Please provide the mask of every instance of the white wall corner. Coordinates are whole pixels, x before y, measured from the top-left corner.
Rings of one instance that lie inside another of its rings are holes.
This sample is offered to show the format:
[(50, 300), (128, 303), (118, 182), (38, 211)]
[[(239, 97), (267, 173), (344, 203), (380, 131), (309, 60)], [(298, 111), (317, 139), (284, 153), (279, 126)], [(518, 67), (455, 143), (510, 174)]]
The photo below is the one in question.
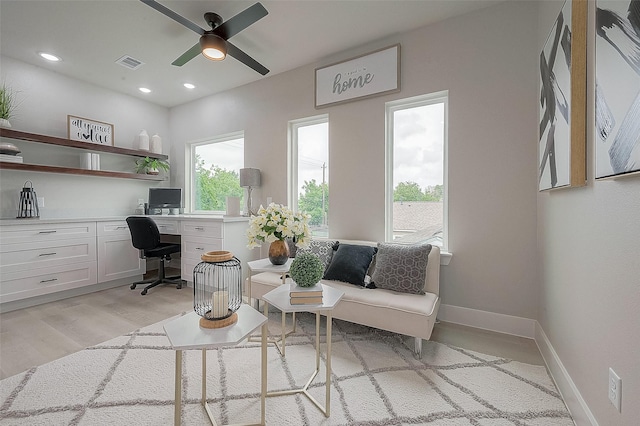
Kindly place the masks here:
[(443, 321), (472, 327), (502, 333), (527, 338), (534, 339), (535, 335), (535, 328), (536, 320), (495, 313), (450, 305), (442, 304), (439, 309), (438, 318)]
[(555, 383), (576, 425), (587, 425), (598, 426), (598, 423), (587, 405), (569, 374), (562, 363), (559, 357), (545, 333), (540, 325), (536, 320), (535, 325), (535, 341), (544, 359), (551, 376)]

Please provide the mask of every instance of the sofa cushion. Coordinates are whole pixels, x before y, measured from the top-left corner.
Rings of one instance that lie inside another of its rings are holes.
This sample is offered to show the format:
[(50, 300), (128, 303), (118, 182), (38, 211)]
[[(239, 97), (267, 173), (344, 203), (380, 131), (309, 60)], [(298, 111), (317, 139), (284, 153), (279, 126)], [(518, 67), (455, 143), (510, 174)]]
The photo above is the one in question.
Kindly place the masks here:
[(377, 249), (376, 247), (362, 245), (344, 244), (336, 243), (337, 248), (334, 253), (330, 263), (324, 274), (324, 279), (345, 282), (361, 286), (365, 286), (365, 276), (368, 268)]
[(316, 255), (322, 262), (324, 266), (325, 270), (330, 263), (334, 252), (334, 246), (339, 242), (331, 240), (320, 240), (312, 239), (309, 244), (307, 248), (298, 248), (296, 254), (307, 252)]
[(372, 276), (372, 281), (376, 288), (386, 289), (404, 293), (419, 294), (425, 294), (425, 290), (426, 272), (429, 254), (432, 248), (431, 244), (420, 244), (410, 245), (386, 243), (378, 243), (378, 250), (376, 254), (375, 267)]

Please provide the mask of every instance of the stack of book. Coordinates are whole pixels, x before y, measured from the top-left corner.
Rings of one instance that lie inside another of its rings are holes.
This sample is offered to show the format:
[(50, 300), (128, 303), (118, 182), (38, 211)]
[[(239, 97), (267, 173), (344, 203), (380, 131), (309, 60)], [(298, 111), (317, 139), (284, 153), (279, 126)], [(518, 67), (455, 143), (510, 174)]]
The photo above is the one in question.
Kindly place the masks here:
[(301, 287), (294, 283), (290, 284), (290, 305), (311, 304), (323, 304), (323, 291), (322, 284), (317, 284), (311, 287)]
[(0, 161), (3, 162), (22, 163), (23, 163), (23, 157), (16, 155), (4, 154), (0, 154)]

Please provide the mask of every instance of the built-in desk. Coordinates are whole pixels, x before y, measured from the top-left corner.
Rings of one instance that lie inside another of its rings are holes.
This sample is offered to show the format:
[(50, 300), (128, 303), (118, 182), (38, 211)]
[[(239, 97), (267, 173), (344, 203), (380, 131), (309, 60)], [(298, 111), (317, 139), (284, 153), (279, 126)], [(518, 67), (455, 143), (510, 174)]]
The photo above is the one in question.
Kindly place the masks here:
[(259, 257), (258, 251), (253, 251), (247, 248), (247, 241), (246, 232), (248, 225), (248, 217), (231, 217), (207, 215), (154, 215), (150, 216), (156, 223), (161, 234), (170, 235), (181, 235), (181, 275), (183, 279), (192, 284), (194, 267), (201, 261), (201, 255), (207, 252), (222, 250), (230, 251), (242, 262), (243, 278), (247, 276), (247, 262)]
[[(140, 279), (146, 268), (146, 262), (139, 258), (139, 252), (131, 244), (131, 239), (125, 216), (97, 218), (19, 219), (0, 219), (0, 311), (4, 312), (51, 301), (127, 284)], [(201, 261), (200, 256), (206, 252), (218, 250), (230, 250), (242, 263), (244, 278), (248, 272), (247, 262), (259, 258), (259, 250), (248, 250), (246, 232), (249, 218), (183, 214), (150, 216), (158, 225), (161, 234), (181, 236), (181, 259), (180, 266), (182, 278), (192, 284), (194, 267)]]

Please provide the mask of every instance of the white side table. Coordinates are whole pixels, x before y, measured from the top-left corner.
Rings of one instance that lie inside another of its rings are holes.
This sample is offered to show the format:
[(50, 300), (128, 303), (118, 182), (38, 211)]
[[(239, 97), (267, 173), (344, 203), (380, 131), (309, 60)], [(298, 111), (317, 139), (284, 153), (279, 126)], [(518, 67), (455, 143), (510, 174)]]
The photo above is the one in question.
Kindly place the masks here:
[[(251, 304), (252, 295), (251, 290), (252, 285), (251, 283), (252, 275), (264, 272), (273, 272), (281, 275), (282, 279), (282, 284), (286, 284), (286, 276), (294, 259), (290, 258), (282, 265), (273, 265), (268, 258), (247, 262), (249, 270), (248, 279), (248, 288), (246, 292), (249, 304)], [(289, 331), (285, 333), (286, 321), (286, 313), (282, 311), (282, 322), (281, 326), (282, 332), (281, 336), (277, 338), (272, 338), (268, 337), (267, 343), (273, 343), (282, 355), (285, 356), (285, 349), (286, 337), (295, 332), (296, 330), (295, 312), (293, 313), (292, 318), (293, 328)], [(249, 341), (254, 342), (259, 341), (259, 336), (250, 336)], [(258, 308), (256, 298), (256, 309)]]
[[(326, 417), (330, 416), (331, 359), (332, 323), (332, 311), (342, 298), (345, 292), (327, 286), (323, 286), (323, 304), (290, 305), (289, 286), (284, 285), (277, 288), (269, 292), (263, 296), (265, 302), (264, 307), (264, 315), (268, 317), (268, 306), (270, 304), (284, 312), (316, 312), (316, 366), (315, 371), (303, 388), (284, 391), (270, 392), (267, 391), (262, 394), (263, 406), (265, 397), (271, 397), (301, 393), (307, 397), (313, 404), (317, 406)], [(308, 388), (320, 370), (320, 312), (324, 312), (326, 316), (326, 342), (327, 346), (326, 355), (326, 372), (325, 407), (322, 407), (308, 391)], [(266, 365), (266, 344), (262, 344), (262, 363)], [(267, 372), (265, 368), (263, 371), (263, 379), (266, 384), (267, 381)]]
[[(206, 329), (199, 326), (200, 316), (195, 312), (184, 315), (164, 325), (165, 332), (172, 346), (176, 350), (175, 373), (175, 401), (174, 422), (176, 426), (181, 424), (182, 380), (182, 351), (188, 349), (202, 349), (202, 403), (212, 424), (217, 426), (206, 400), (206, 350), (225, 346), (236, 345), (261, 326), (263, 337), (267, 332), (266, 327), (267, 317), (261, 314), (250, 306), (243, 303), (238, 311), (238, 322), (227, 327), (215, 329)], [(261, 370), (262, 374), (261, 381), (261, 422), (255, 424), (265, 425), (265, 410), (264, 395), (266, 391), (266, 351), (262, 357)], [(266, 349), (266, 339), (263, 338), (262, 347)]]

